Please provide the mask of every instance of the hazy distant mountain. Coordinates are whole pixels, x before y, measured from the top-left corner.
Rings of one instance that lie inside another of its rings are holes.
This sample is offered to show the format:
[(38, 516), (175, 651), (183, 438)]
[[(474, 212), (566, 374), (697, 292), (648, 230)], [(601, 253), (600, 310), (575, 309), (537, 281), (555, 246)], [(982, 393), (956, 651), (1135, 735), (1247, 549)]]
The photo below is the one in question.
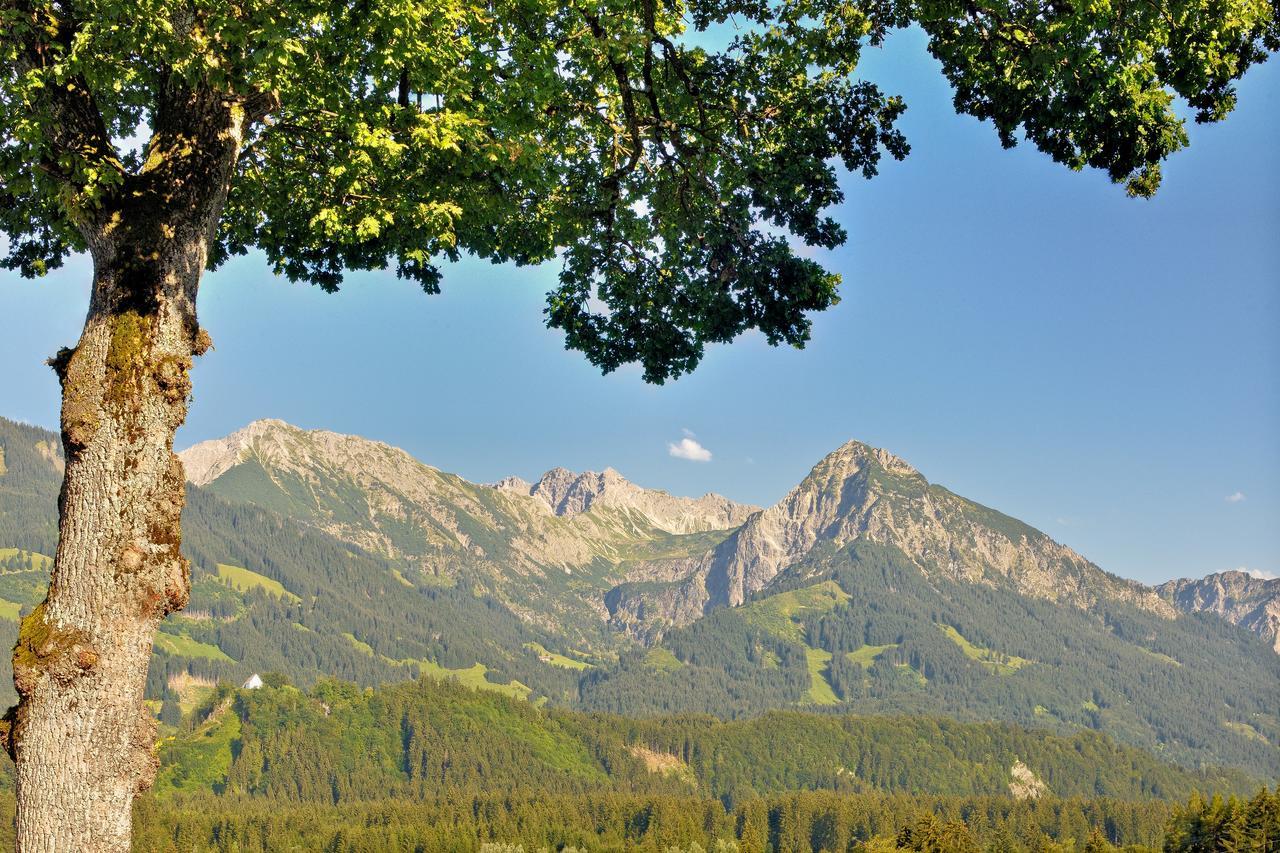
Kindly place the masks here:
[(1248, 629), (1269, 641), (1275, 651), (1280, 655), (1280, 578), (1262, 579), (1242, 571), (1228, 571), (1209, 575), (1203, 578), (1172, 580), (1156, 587), (1156, 591), (1181, 611), (1188, 613), (1208, 612)]
[(634, 485), (613, 469), (577, 474), (562, 468), (552, 469), (533, 485), (512, 477), (491, 486), (472, 483), (416, 460), (403, 451), (380, 442), (318, 430), (305, 431), (279, 421), (263, 419), (224, 439), (203, 442), (181, 453), (189, 481), (215, 493), (286, 512), (359, 544), (389, 552), (430, 558), (442, 550), (462, 549), (483, 558), (515, 558), (521, 570), (577, 568), (598, 558), (615, 559), (639, 542), (736, 528), (756, 509), (712, 494), (693, 500)]
[(758, 507), (737, 503), (711, 492), (697, 499), (671, 496), (664, 491), (642, 488), (630, 482), (612, 468), (607, 468), (601, 473), (591, 472), (577, 473), (558, 467), (546, 472), (536, 483), (530, 484), (516, 477), (506, 478), (493, 486), (497, 489), (523, 495), (529, 495), (543, 502), (556, 516), (571, 516), (606, 507), (638, 513), (654, 526), (673, 533), (689, 533), (732, 528), (741, 525)]

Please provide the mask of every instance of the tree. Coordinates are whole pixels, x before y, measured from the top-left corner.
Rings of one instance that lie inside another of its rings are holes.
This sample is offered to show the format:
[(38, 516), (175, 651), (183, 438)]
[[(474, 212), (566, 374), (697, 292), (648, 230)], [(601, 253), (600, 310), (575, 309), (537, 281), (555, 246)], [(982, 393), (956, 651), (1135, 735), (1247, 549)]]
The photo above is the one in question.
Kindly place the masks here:
[(1094, 826), (1087, 837), (1084, 849), (1084, 853), (1113, 853), (1116, 849), (1101, 831), (1101, 830)]
[(160, 722), (171, 727), (178, 727), (182, 725), (183, 717), (178, 697), (171, 691), (166, 691), (163, 701), (159, 718)]
[[(528, 265), (562, 255), (560, 282), (547, 299), (546, 322), (605, 371), (636, 361), (658, 383), (695, 368), (706, 346), (757, 328), (774, 344), (804, 345), (809, 315), (836, 302), (838, 278), (795, 251), (795, 243), (832, 248), (846, 235), (825, 211), (841, 199), (838, 166), (872, 177), (883, 154), (901, 159), (909, 148), (894, 126), (904, 103), (853, 77), (862, 48), (913, 22), (926, 31), (962, 111), (993, 122), (1006, 147), (1023, 137), (1070, 168), (1097, 167), (1141, 197), (1157, 190), (1160, 162), (1188, 141), (1172, 100), (1182, 95), (1201, 121), (1219, 120), (1234, 107), (1233, 81), (1278, 46), (1276, 15), (1266, 0), (1153, 0), (1138, 6), (1065, 0), (665, 0), (470, 2), (466, 0), (248, 0), (0, 0), (0, 226), (9, 239), (5, 268), (38, 277), (75, 251), (89, 253), (95, 273), (81, 340), (50, 359), (64, 390), (61, 421), (66, 460), (57, 554), (48, 598), (22, 623), (13, 661), (20, 704), (10, 713), (7, 740), (18, 766), (18, 848), (126, 850), (130, 801), (153, 774), (153, 721), (140, 704), (154, 627), (189, 598), (189, 572), (179, 548), (184, 476), (171, 442), (187, 411), (192, 360), (211, 346), (195, 315), (200, 275), (232, 255), (259, 248), (276, 272), (335, 291), (345, 270), (391, 267), (430, 293), (440, 289), (439, 261), (465, 254)], [(699, 47), (698, 33), (732, 19), (740, 26), (722, 51)]]

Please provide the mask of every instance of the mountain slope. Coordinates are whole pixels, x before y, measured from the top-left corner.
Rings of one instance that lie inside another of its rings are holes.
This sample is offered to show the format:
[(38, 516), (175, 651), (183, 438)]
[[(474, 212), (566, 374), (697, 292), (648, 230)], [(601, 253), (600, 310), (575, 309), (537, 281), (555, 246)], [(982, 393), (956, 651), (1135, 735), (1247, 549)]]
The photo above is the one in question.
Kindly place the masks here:
[(1232, 623), (1254, 632), (1270, 643), (1273, 649), (1280, 655), (1280, 578), (1260, 579), (1242, 571), (1228, 571), (1209, 575), (1200, 579), (1184, 579), (1172, 580), (1156, 587), (1157, 592), (1179, 610), (1186, 613), (1212, 613)]
[[(158, 701), (172, 683), (191, 678), (242, 683), (252, 672), (280, 671), (301, 685), (331, 675), (369, 685), (427, 675), (465, 678), (472, 684), (524, 695), (549, 696), (565, 701), (576, 694), (578, 671), (542, 661), (547, 649), (570, 653), (580, 646), (499, 601), (461, 565), (458, 577), (425, 575), (405, 559), (367, 551), (309, 524), (252, 504), (227, 502), (208, 490), (190, 486), (183, 518), (183, 552), (192, 562), (192, 597), (188, 608), (165, 619), (157, 639), (148, 684), (148, 696)], [(41, 449), (57, 446), (54, 434), (0, 419), (0, 443), (7, 461), (0, 488), (0, 643), (16, 639), (18, 617), (42, 599), (48, 584), (49, 557), (56, 547), (56, 503), (61, 474), (58, 457)], [(611, 641), (598, 618), (583, 620), (584, 633), (606, 653)], [(0, 657), (0, 703), (14, 702), (7, 654)]]
[(770, 708), (795, 706), (867, 713), (941, 713), (969, 720), (995, 719), (1067, 732), (1091, 728), (1189, 766), (1207, 759), (1245, 767), (1269, 779), (1280, 774), (1280, 660), (1252, 635), (1207, 613), (1170, 619), (1123, 600), (1102, 599), (1087, 609), (1021, 594), (1010, 585), (974, 583), (924, 571), (897, 547), (858, 539), (841, 548), (820, 544), (741, 606), (715, 609), (684, 627), (667, 631), (657, 646), (624, 655), (617, 666), (588, 674), (581, 687), (583, 707), (627, 714), (708, 713), (731, 717), (750, 716)]
[(412, 569), (408, 579), (451, 584), (464, 575), (530, 621), (574, 637), (574, 642), (609, 646), (604, 636), (604, 591), (621, 581), (666, 573), (668, 561), (687, 560), (710, 549), (755, 509), (712, 495), (693, 500), (635, 486), (613, 471), (577, 475), (556, 468), (531, 486), (515, 479), (492, 486), (475, 484), (415, 460), (404, 451), (358, 437), (302, 430), (277, 421), (259, 421), (227, 438), (199, 444), (181, 454), (192, 482), (231, 502), (249, 503), (295, 518), (368, 551), (407, 561)]
[(51, 512), (50, 495), (56, 500), (63, 468), (61, 443), (54, 434), (45, 430), (0, 418), (0, 540), (0, 548), (20, 549), (52, 555), (56, 547), (58, 535), (56, 514)]
[(1122, 601), (1171, 619), (1175, 610), (1156, 593), (1143, 585), (1108, 574), (1068, 548), (1023, 523), (929, 483), (915, 468), (888, 452), (851, 440), (818, 463), (804, 480), (775, 505), (751, 516), (739, 529), (687, 571), (686, 577), (664, 587), (621, 588), (609, 601), (613, 622), (643, 636), (655, 636), (650, 627), (656, 619), (682, 626), (715, 608), (740, 604), (818, 546), (839, 548), (855, 540), (893, 546), (927, 576), (1012, 589), (1016, 593), (1087, 609), (1102, 600)]

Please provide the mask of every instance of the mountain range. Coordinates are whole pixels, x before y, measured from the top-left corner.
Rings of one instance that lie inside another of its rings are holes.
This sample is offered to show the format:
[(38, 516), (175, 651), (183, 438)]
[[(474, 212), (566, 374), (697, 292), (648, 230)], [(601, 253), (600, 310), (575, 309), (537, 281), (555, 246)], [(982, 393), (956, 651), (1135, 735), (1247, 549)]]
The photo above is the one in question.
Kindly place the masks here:
[[(157, 702), (189, 685), (275, 670), (304, 685), (329, 675), (371, 685), (427, 675), (572, 708), (630, 714), (710, 713), (729, 720), (782, 708), (862, 713), (942, 714), (963, 720), (997, 720), (1064, 733), (1095, 730), (1184, 766), (1229, 765), (1263, 778), (1280, 777), (1280, 656), (1275, 653), (1280, 591), (1276, 583), (1233, 573), (1151, 587), (1115, 576), (1026, 524), (942, 488), (892, 453), (852, 441), (829, 453), (782, 501), (763, 509), (711, 494), (688, 499), (640, 487), (614, 471), (575, 473), (557, 467), (532, 483), (514, 477), (489, 485), (468, 482), (380, 442), (261, 420), (224, 439), (198, 444), (181, 454), (190, 482), (183, 547), (193, 562), (192, 604), (161, 627), (149, 690)], [(15, 634), (18, 614), (39, 600), (56, 537), (56, 500), (60, 471), (56, 435), (0, 419), (0, 625)]]

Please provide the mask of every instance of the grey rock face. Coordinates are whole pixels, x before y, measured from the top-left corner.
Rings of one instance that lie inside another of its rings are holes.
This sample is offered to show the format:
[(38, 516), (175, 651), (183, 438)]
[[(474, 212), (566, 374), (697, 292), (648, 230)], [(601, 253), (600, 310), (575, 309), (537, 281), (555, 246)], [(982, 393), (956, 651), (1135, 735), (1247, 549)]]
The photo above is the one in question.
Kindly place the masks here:
[(958, 581), (1011, 586), (1022, 594), (1087, 609), (1100, 599), (1124, 600), (1170, 619), (1176, 614), (1172, 607), (1149, 587), (1108, 574), (1078, 554), (1031, 527), (929, 483), (917, 470), (892, 453), (851, 440), (818, 463), (806, 478), (775, 505), (752, 515), (740, 528), (701, 560), (677, 588), (622, 590), (609, 607), (614, 619), (631, 623), (639, 612), (680, 626), (717, 607), (740, 605), (821, 543), (837, 549), (859, 539), (897, 547), (926, 575), (937, 574)]
[(600, 472), (576, 473), (559, 466), (548, 471), (533, 485), (517, 477), (509, 477), (494, 485), (496, 489), (528, 495), (544, 503), (556, 516), (571, 517), (587, 512), (596, 507), (634, 512), (650, 520), (656, 527), (674, 533), (690, 533), (734, 528), (743, 523), (758, 507), (737, 503), (712, 492), (695, 499), (673, 496), (664, 491), (643, 488), (629, 481), (612, 467)]
[(1187, 613), (1210, 612), (1232, 623), (1252, 631), (1265, 639), (1276, 653), (1280, 655), (1280, 579), (1257, 578), (1243, 571), (1229, 571), (1210, 575), (1199, 579), (1176, 579), (1160, 585), (1155, 589), (1177, 609)]

